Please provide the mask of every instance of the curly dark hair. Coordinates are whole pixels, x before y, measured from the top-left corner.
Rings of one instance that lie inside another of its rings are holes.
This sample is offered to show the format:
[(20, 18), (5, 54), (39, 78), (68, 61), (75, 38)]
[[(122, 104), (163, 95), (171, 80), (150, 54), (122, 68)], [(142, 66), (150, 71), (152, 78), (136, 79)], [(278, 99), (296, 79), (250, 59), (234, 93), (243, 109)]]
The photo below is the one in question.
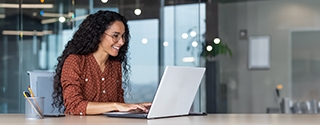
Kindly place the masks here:
[(116, 21), (120, 21), (124, 24), (125, 28), (125, 32), (123, 36), (125, 41), (123, 46), (119, 49), (119, 54), (115, 57), (110, 56), (107, 60), (113, 60), (122, 62), (123, 78), (123, 89), (128, 90), (124, 92), (125, 96), (130, 90), (129, 78), (130, 66), (128, 63), (128, 58), (127, 54), (129, 47), (130, 34), (126, 18), (118, 13), (110, 11), (103, 11), (101, 10), (93, 14), (88, 15), (84, 21), (80, 24), (78, 30), (74, 34), (71, 40), (69, 40), (64, 49), (61, 56), (57, 58), (58, 63), (55, 67), (54, 84), (53, 83), (54, 90), (52, 94), (53, 101), (51, 105), (59, 109), (59, 112), (64, 111), (63, 104), (62, 88), (60, 79), (63, 65), (66, 58), (71, 54), (83, 55), (87, 55), (97, 51), (102, 36), (109, 27)]

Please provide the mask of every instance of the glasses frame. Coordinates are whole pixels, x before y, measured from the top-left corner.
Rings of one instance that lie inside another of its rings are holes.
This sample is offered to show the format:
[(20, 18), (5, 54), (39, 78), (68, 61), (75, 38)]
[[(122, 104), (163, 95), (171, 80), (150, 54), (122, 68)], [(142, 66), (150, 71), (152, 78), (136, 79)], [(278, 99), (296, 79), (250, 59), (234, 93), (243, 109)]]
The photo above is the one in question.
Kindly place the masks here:
[(120, 39), (124, 40), (122, 41), (125, 42), (125, 39), (123, 34), (121, 37), (115, 37), (115, 35), (110, 35), (106, 33), (104, 34), (110, 37), (111, 37), (113, 42), (119, 42)]

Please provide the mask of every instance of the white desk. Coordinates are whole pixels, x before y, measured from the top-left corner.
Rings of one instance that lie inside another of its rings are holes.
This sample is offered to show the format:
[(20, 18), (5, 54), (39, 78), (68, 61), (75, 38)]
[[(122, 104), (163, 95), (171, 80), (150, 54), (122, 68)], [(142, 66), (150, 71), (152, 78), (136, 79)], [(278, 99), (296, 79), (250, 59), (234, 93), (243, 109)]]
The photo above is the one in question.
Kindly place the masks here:
[(281, 114), (210, 114), (206, 116), (188, 116), (168, 118), (156, 119), (149, 120), (143, 119), (118, 118), (113, 118), (102, 115), (92, 116), (76, 116), (56, 117), (58, 118), (50, 117), (45, 117), (44, 119), (32, 120), (24, 118), (24, 114), (0, 114), (0, 125), (262, 125), (298, 125), (320, 125), (320, 115), (297, 115), (287, 114), (289, 115)]

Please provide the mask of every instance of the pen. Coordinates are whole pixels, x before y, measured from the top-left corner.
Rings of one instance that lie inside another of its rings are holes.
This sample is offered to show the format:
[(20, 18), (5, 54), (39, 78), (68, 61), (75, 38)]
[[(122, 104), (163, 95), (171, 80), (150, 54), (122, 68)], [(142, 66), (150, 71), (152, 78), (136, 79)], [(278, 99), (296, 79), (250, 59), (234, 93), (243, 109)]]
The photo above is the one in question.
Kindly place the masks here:
[(31, 88), (30, 87), (29, 85), (28, 88), (28, 89), (31, 95), (31, 97), (34, 97), (34, 94)]
[[(39, 112), (34, 106), (30, 100), (29, 99), (25, 91), (23, 93), (24, 97), (25, 97), (32, 107), (36, 112), (39, 116), (41, 119), (42, 117), (42, 116)], [(38, 106), (38, 108), (39, 108), (39, 107)]]
[(27, 97), (31, 97), (31, 96), (28, 92), (24, 91), (23, 90), (23, 94), (27, 96)]
[[(28, 86), (28, 89), (30, 93), (31, 97), (35, 97), (33, 92), (30, 86)], [(33, 100), (40, 112), (42, 112), (36, 100), (35, 99)]]

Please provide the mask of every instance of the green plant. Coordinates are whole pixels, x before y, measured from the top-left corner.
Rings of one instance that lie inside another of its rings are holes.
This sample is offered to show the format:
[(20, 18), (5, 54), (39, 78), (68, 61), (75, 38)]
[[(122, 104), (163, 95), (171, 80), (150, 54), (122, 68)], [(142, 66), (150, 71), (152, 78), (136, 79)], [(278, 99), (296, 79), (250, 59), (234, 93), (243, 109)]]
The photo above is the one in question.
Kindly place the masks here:
[[(226, 55), (228, 54), (231, 58), (232, 56), (232, 52), (230, 48), (229, 49), (228, 45), (221, 42), (217, 44), (216, 45), (213, 41), (212, 44), (210, 44), (202, 43), (202, 51), (200, 55), (200, 56), (208, 58), (212, 58), (217, 56), (220, 55)], [(212, 47), (211, 52), (210, 50), (210, 46)]]

